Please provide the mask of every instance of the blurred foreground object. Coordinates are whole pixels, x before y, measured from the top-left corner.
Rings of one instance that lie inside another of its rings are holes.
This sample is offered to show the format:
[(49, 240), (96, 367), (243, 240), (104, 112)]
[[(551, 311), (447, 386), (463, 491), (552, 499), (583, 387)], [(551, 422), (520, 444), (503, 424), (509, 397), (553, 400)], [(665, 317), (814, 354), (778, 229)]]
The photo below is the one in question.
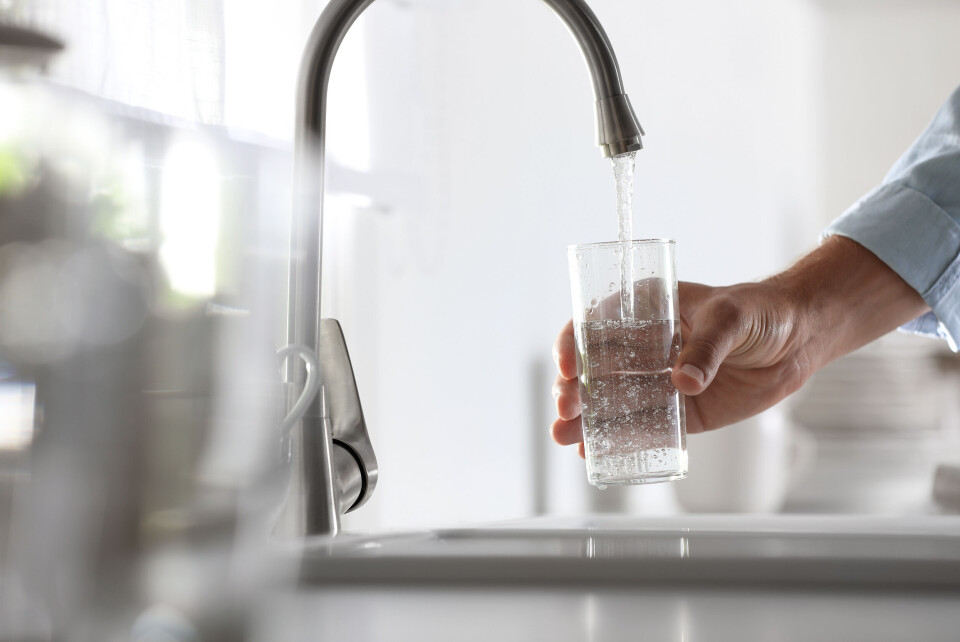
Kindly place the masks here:
[(29, 69), (42, 67), (51, 53), (63, 47), (43, 35), (6, 25), (0, 30), (4, 124), (0, 147), (0, 353), (9, 379), (36, 390), (29, 438), (18, 444), (21, 455), (6, 460), (13, 470), (11, 500), (3, 525), (6, 553), (2, 573), (0, 631), (4, 637), (30, 639), (58, 638), (86, 628), (104, 604), (107, 586), (117, 595), (132, 596), (130, 568), (138, 549), (137, 508), (139, 455), (140, 354), (136, 347), (148, 310), (149, 284), (137, 258), (107, 242), (92, 240), (86, 230), (91, 208), (79, 173), (59, 172), (49, 160), (44, 137), (36, 137), (37, 119), (50, 105)]
[(942, 464), (937, 467), (934, 475), (933, 496), (934, 501), (942, 508), (950, 512), (960, 512), (960, 464)]
[(31, 29), (7, 23), (0, 22), (0, 66), (6, 71), (26, 68), (31, 69), (43, 69), (52, 58), (64, 48), (63, 43), (50, 35)]
[[(128, 121), (108, 120), (96, 100), (45, 83), (18, 63), (15, 72), (0, 74), (0, 405), (0, 418), (15, 416), (16, 422), (0, 426), (0, 640), (59, 640), (154, 639), (174, 623), (180, 639), (240, 640), (253, 581), (229, 583), (227, 577), (253, 579), (255, 555), (237, 541), (244, 523), (266, 524), (257, 506), (279, 504), (278, 496), (257, 503), (255, 488), (270, 478), (272, 407), (280, 402), (280, 377), (269, 341), (248, 311), (213, 302), (215, 292), (185, 293), (173, 287), (170, 268), (160, 260), (162, 241), (170, 245), (185, 228), (157, 225), (144, 213), (159, 206), (143, 194), (130, 194), (148, 159), (126, 154), (138, 130)], [(201, 199), (195, 189), (220, 194), (220, 177), (214, 164), (187, 187), (170, 179), (164, 186), (189, 213), (221, 206), (216, 199)], [(209, 247), (179, 245), (175, 259), (213, 261)], [(40, 55), (21, 59), (35, 61), (34, 70), (47, 61)], [(264, 531), (243, 541), (266, 542)]]

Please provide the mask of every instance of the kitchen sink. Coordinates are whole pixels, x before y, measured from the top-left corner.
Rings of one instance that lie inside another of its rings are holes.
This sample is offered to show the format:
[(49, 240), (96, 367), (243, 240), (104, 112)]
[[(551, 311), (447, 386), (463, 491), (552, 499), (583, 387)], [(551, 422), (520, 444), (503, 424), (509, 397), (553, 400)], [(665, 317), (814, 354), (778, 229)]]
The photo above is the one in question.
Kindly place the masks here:
[(718, 515), (651, 518), (620, 516), (594, 516), (575, 518), (536, 518), (487, 526), (372, 535), (347, 534), (333, 539), (313, 539), (300, 550), (300, 582), (304, 585), (375, 583), (436, 584), (560, 584), (583, 585), (612, 584), (746, 584), (927, 587), (960, 589), (960, 516), (871, 517), (839, 516), (740, 516)]

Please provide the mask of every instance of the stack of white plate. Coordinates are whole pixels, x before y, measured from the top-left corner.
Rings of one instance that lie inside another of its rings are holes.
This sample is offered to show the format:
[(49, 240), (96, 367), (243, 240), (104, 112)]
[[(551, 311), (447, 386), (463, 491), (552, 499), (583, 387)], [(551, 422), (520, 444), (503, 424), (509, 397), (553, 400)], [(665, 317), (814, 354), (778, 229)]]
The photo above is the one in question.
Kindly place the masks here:
[(798, 422), (817, 432), (834, 433), (897, 433), (916, 436), (918, 432), (931, 431), (938, 432), (944, 429), (945, 407), (949, 397), (959, 393), (955, 385), (945, 386), (945, 378), (941, 362), (950, 352), (942, 342), (898, 333), (892, 333), (869, 345), (830, 364), (815, 374), (799, 394), (794, 414)]
[(894, 333), (835, 362), (815, 374), (797, 397), (792, 414), (795, 421), (809, 429), (817, 441), (817, 461), (802, 481), (791, 490), (785, 510), (797, 512), (840, 512), (898, 514), (935, 511), (931, 497), (934, 472), (938, 464), (950, 459), (960, 446), (960, 426), (957, 421), (960, 387), (956, 366), (957, 359), (942, 342)]

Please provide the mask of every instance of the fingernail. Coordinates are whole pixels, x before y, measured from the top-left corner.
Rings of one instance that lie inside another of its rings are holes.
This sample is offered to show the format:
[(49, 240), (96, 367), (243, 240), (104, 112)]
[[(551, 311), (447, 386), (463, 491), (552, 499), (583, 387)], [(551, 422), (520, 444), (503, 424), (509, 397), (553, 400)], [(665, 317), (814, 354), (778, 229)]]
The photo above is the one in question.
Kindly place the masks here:
[(680, 372), (685, 374), (702, 384), (705, 380), (705, 375), (702, 370), (692, 364), (688, 363), (680, 367)]

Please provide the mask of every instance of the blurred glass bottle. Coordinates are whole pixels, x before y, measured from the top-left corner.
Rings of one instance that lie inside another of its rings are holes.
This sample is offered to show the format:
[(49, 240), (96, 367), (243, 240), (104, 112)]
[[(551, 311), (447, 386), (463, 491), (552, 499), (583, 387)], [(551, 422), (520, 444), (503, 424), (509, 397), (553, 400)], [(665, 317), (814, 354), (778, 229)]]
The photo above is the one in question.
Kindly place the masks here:
[[(95, 640), (142, 635), (175, 621), (181, 631), (212, 631), (202, 639), (238, 639), (244, 596), (223, 588), (252, 549), (237, 546), (240, 525), (249, 514), (255, 542), (266, 541), (265, 509), (276, 500), (257, 501), (268, 473), (274, 396), (279, 397), (279, 374), (262, 324), (243, 310), (216, 303), (215, 291), (192, 293), (174, 291), (170, 266), (161, 266), (165, 243), (170, 256), (205, 260), (209, 247), (170, 246), (170, 238), (197, 239), (197, 227), (161, 231), (164, 216), (145, 216), (147, 189), (130, 197), (146, 161), (127, 158), (128, 141), (89, 99), (44, 83), (38, 72), (62, 45), (37, 33), (10, 28), (0, 54), (0, 180), (0, 387), (21, 392), (15, 403), (21, 417), (14, 440), (12, 424), (0, 427), (0, 512), (0, 638)], [(190, 199), (191, 185), (168, 186), (174, 214)], [(196, 172), (175, 171), (183, 159), (170, 152), (164, 176), (197, 176)], [(0, 389), (0, 402), (13, 413), (12, 395)], [(200, 175), (211, 182), (219, 190), (219, 176)], [(192, 207), (219, 207), (219, 203), (192, 203)]]
[(5, 385), (34, 391), (33, 417), (21, 419), (30, 425), (11, 463), (16, 469), (6, 530), (6, 562), (3, 572), (3, 634), (31, 639), (95, 636), (96, 623), (111, 620), (100, 612), (118, 595), (135, 599), (133, 568), (140, 549), (139, 518), (142, 363), (141, 340), (149, 310), (151, 283), (142, 258), (94, 234), (98, 211), (90, 184), (98, 165), (83, 142), (82, 125), (94, 118), (89, 113), (78, 118), (53, 95), (38, 73), (63, 46), (57, 40), (34, 31), (3, 25), (0, 56), (3, 66), (0, 88), (4, 127), (0, 135), (0, 354), (8, 376)]

